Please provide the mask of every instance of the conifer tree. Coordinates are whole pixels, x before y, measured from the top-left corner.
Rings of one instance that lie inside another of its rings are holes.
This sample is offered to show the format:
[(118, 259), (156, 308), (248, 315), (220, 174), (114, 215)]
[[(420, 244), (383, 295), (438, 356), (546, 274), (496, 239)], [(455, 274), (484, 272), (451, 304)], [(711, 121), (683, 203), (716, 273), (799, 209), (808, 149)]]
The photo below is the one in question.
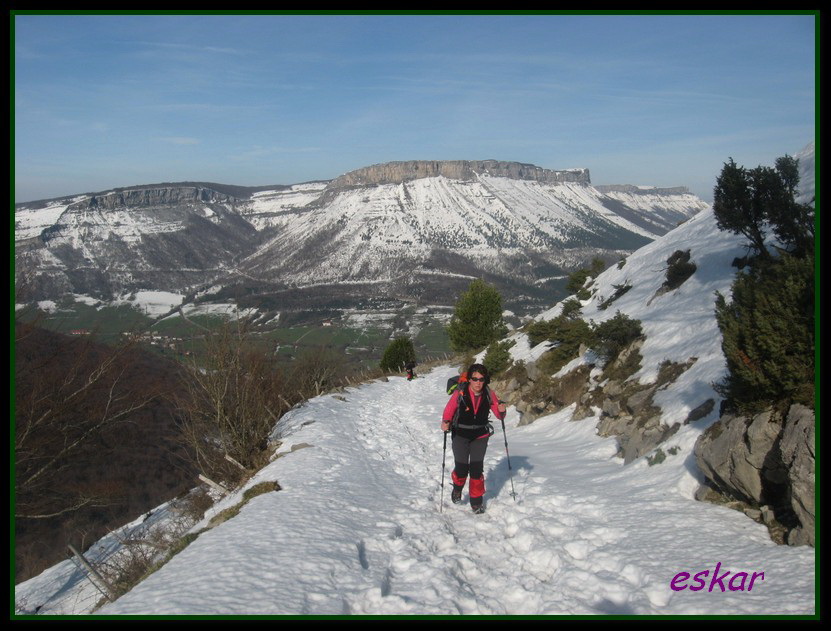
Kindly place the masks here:
[(397, 371), (402, 369), (407, 363), (416, 361), (416, 355), (414, 346), (412, 340), (406, 336), (399, 336), (390, 343), (385, 350), (380, 363), (380, 368), (385, 371)]
[(451, 348), (457, 352), (463, 352), (476, 350), (484, 348), (492, 342), (498, 340), (507, 334), (507, 328), (502, 319), (502, 310), (501, 297), (497, 290), (480, 279), (476, 279), (462, 295), (456, 304), (450, 324), (447, 329)]

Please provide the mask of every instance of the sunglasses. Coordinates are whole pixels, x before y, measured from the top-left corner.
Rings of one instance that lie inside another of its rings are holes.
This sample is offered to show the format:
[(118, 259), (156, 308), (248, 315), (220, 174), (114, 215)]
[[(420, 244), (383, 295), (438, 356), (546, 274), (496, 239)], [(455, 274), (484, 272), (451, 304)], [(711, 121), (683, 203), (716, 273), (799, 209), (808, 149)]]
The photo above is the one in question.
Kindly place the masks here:
[(471, 377), (469, 380), (473, 382), (484, 382), (485, 380), (485, 378), (479, 378)]

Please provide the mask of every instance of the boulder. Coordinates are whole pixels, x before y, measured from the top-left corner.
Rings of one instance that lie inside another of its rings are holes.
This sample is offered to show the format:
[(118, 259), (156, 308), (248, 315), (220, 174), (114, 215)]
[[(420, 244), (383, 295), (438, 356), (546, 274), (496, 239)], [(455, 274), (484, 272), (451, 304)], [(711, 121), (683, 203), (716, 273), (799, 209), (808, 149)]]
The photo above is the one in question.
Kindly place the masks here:
[(767, 456), (773, 448), (779, 433), (779, 424), (773, 421), (771, 411), (765, 411), (749, 419), (743, 416), (731, 415), (723, 416), (697, 439), (694, 450), (696, 461), (703, 474), (718, 488), (728, 494), (758, 506), (765, 503), (762, 496), (763, 485), (762, 470)]
[(800, 527), (789, 537), (788, 542), (793, 544), (804, 543), (814, 546), (815, 514), (815, 445), (814, 439), (815, 425), (815, 416), (813, 411), (802, 405), (796, 404), (791, 407), (785, 421), (780, 446), (782, 461), (786, 468), (790, 491), (791, 506), (800, 523)]
[(652, 405), (652, 398), (656, 390), (656, 386), (652, 386), (634, 393), (626, 399), (626, 406), (631, 414), (636, 415), (643, 411), (643, 409)]
[(727, 496), (741, 500), (760, 510), (761, 520), (773, 529), (783, 532), (789, 530), (783, 539), (792, 545), (806, 544), (814, 546), (815, 511), (814, 504), (815, 496), (814, 411), (800, 405), (793, 405), (785, 416), (768, 410), (750, 417), (739, 415), (724, 415), (700, 436), (694, 447), (696, 461), (708, 484)]

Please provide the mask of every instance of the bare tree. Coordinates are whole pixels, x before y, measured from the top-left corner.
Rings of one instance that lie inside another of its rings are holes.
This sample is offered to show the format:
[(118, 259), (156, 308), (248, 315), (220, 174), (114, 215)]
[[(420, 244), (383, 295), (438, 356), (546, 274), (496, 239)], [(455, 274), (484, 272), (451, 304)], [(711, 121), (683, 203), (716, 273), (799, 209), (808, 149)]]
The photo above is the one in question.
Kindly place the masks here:
[(227, 322), (216, 330), (206, 334), (204, 353), (194, 357), (189, 364), (184, 377), (175, 394), (175, 404), (178, 411), (180, 431), (198, 469), (207, 475), (226, 480), (234, 480), (240, 473), (224, 456), (229, 456), (250, 470), (263, 464), (263, 455), (271, 429), (288, 406), (281, 394), (283, 387), (282, 374), (265, 353), (255, 348), (251, 340), (248, 324), (241, 320)]
[(108, 505), (118, 499), (119, 490), (106, 480), (83, 482), (64, 474), (73, 467), (71, 463), (89, 450), (98, 449), (104, 431), (129, 420), (132, 415), (149, 404), (156, 396), (136, 383), (127, 383), (123, 377), (133, 344), (127, 343), (113, 349), (94, 343), (91, 339), (73, 340), (68, 346), (33, 349), (22, 343), (32, 335), (32, 325), (16, 322), (15, 400), (15, 517), (29, 519), (46, 519), (77, 511), (83, 507)]
[(293, 361), (291, 370), (288, 380), (293, 395), (299, 400), (303, 400), (314, 397), (343, 384), (346, 380), (347, 370), (342, 356), (329, 349), (321, 347), (309, 349), (301, 354)]

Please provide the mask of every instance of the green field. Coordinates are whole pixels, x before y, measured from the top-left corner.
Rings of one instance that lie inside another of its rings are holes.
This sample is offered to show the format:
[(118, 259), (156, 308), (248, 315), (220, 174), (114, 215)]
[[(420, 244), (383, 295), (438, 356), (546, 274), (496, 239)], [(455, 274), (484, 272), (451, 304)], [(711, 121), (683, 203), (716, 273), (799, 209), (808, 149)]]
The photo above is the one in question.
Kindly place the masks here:
[[(206, 329), (214, 330), (226, 320), (220, 315), (171, 316), (158, 321), (127, 305), (109, 306), (98, 308), (77, 302), (60, 304), (52, 314), (29, 308), (18, 310), (16, 318), (26, 321), (38, 320), (40, 326), (66, 334), (91, 334), (104, 343), (115, 344), (124, 337), (122, 333), (145, 334), (144, 344), (169, 357), (184, 357), (186, 353), (199, 355), (203, 349)], [(342, 355), (348, 364), (365, 368), (377, 366), (386, 347), (400, 332), (393, 333), (392, 328), (369, 324), (365, 326), (350, 325), (333, 321), (330, 326), (303, 324), (288, 326), (252, 326), (248, 338), (256, 348), (287, 364), (305, 352), (322, 349)], [(413, 341), (420, 362), (449, 353), (448, 339), (443, 322), (421, 315)], [(395, 317), (394, 324), (398, 331), (404, 331), (403, 325), (414, 314), (402, 313)], [(152, 345), (149, 335), (152, 331)]]

